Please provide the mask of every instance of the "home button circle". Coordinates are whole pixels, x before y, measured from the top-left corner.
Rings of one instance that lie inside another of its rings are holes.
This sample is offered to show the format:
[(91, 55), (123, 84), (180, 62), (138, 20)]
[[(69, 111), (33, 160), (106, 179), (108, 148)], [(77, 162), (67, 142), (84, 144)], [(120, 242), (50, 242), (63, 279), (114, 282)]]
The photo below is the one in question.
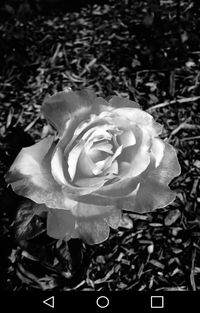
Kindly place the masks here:
[(101, 296), (97, 298), (96, 303), (99, 308), (104, 308), (108, 307), (109, 303), (109, 299), (105, 296)]

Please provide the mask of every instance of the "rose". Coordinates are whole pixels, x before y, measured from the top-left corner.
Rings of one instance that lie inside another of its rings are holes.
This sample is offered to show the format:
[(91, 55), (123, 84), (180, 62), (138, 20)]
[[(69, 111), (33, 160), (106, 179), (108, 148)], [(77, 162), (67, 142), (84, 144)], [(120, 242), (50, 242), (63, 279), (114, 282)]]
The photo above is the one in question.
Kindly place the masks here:
[(6, 176), (7, 183), (11, 184), (14, 191), (18, 194), (28, 198), (39, 204), (45, 204), (48, 211), (47, 224), (47, 234), (53, 238), (67, 240), (78, 237), (90, 244), (99, 243), (107, 239), (109, 232), (109, 226), (116, 229), (120, 223), (121, 209), (142, 213), (164, 207), (172, 202), (175, 198), (175, 194), (168, 186), (169, 182), (181, 173), (175, 150), (172, 146), (161, 140), (158, 136), (162, 130), (161, 125), (155, 122), (151, 115), (141, 110), (138, 104), (128, 99), (114, 96), (107, 102), (102, 97), (97, 97), (88, 89), (77, 92), (69, 91), (60, 92), (46, 98), (41, 109), (44, 116), (58, 131), (58, 141), (56, 142), (53, 136), (49, 136), (30, 147), (22, 149), (12, 165)]

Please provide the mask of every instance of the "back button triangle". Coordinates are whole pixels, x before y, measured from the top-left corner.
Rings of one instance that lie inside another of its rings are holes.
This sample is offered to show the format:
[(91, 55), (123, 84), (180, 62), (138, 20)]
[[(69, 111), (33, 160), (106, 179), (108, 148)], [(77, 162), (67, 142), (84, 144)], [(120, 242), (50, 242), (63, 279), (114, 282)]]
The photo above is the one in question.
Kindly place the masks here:
[(52, 308), (54, 308), (54, 296), (51, 297), (43, 301), (43, 303), (51, 307)]

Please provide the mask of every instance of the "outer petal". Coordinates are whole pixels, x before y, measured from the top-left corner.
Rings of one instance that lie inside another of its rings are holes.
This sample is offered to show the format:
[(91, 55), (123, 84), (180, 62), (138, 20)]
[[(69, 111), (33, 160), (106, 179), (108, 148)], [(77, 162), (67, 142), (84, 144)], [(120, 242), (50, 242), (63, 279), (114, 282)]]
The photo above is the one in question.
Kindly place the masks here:
[(91, 218), (89, 219), (78, 219), (77, 221), (77, 225), (76, 232), (79, 237), (80, 238), (87, 243), (91, 245), (94, 244), (98, 244), (104, 241), (108, 238), (110, 230), (108, 225), (104, 219), (102, 218)]
[(117, 226), (119, 226), (122, 215), (122, 211), (118, 209), (113, 209), (109, 214), (108, 216), (104, 218), (110, 227), (114, 228), (115, 229), (119, 227)]
[(120, 202), (123, 209), (135, 212), (142, 213), (150, 212), (158, 208), (162, 208), (168, 205), (172, 202), (174, 201), (176, 194), (167, 186), (162, 185), (155, 181), (150, 179), (149, 179), (144, 183), (142, 183), (138, 189), (134, 192), (128, 196), (121, 199)]
[(42, 161), (49, 151), (52, 146), (54, 139), (54, 138), (50, 136), (29, 147), (23, 148), (18, 155), (10, 168), (8, 173), (6, 176), (6, 180), (10, 183), (17, 180), (17, 177), (14, 176), (14, 174), (25, 175), (32, 175), (36, 173), (41, 172), (40, 165)]
[(107, 214), (111, 212), (116, 207), (112, 206), (104, 206), (92, 204), (88, 204), (82, 203), (79, 202), (76, 207), (74, 207), (71, 211), (73, 215), (77, 218), (86, 218), (95, 217)]
[(135, 206), (136, 207), (132, 210), (140, 213), (144, 213), (158, 208), (162, 208), (168, 205), (173, 202), (176, 196), (176, 193), (172, 191), (169, 187), (162, 184), (154, 180), (149, 178), (150, 179), (147, 179), (145, 183), (142, 183), (138, 191), (136, 198)]
[(65, 239), (66, 241), (70, 239), (75, 227), (75, 219), (71, 213), (71, 212), (65, 210), (51, 209), (53, 210), (49, 210), (47, 220), (47, 234), (51, 237), (57, 239)]
[(56, 93), (55, 95), (46, 97), (44, 101), (42, 106), (41, 111), (50, 124), (51, 124), (58, 130), (61, 135), (65, 128), (66, 122), (69, 118), (74, 112), (82, 107), (86, 106), (91, 106), (95, 98), (95, 94), (88, 89), (87, 89), (77, 92), (69, 91), (65, 91)]
[(164, 154), (162, 159), (158, 167), (154, 169), (149, 172), (148, 176), (162, 184), (169, 184), (172, 179), (177, 176), (181, 174), (181, 168), (178, 161), (176, 151), (171, 145), (165, 142), (163, 142), (164, 146)]
[[(92, 216), (92, 215), (86, 217), (76, 216), (76, 229), (74, 235), (73, 233), (73, 237), (78, 237), (85, 241), (86, 243), (91, 244), (96, 244), (100, 243), (104, 241), (108, 238), (109, 234), (109, 226), (113, 228), (117, 228), (119, 226), (121, 218), (121, 210), (115, 209), (116, 208), (111, 208), (106, 212), (104, 208), (105, 207), (98, 207), (93, 206), (93, 213), (97, 212), (97, 215)], [(98, 215), (100, 213), (102, 214)]]
[[(157, 148), (161, 149), (161, 142), (164, 146), (164, 150), (160, 151), (153, 163), (151, 162), (150, 170), (147, 169), (145, 175), (140, 179), (141, 183), (136, 195), (130, 195), (125, 198), (121, 200), (124, 209), (131, 210), (136, 212), (143, 213), (153, 210), (157, 208), (162, 208), (168, 205), (173, 202), (177, 194), (174, 192), (167, 186), (172, 179), (180, 174), (181, 170), (177, 157), (175, 149), (170, 145), (160, 140), (156, 144)], [(159, 163), (158, 167), (155, 166)], [(154, 148), (154, 153), (156, 150)]]
[(152, 142), (151, 151), (153, 156), (155, 160), (155, 167), (158, 167), (160, 163), (161, 162), (164, 155), (165, 145), (163, 141), (161, 139), (157, 138), (153, 138)]
[(58, 184), (53, 178), (51, 172), (51, 159), (55, 148), (55, 144), (53, 142), (53, 137), (48, 137), (30, 147), (22, 149), (15, 160), (5, 177), (6, 182), (11, 185), (14, 191), (18, 194), (22, 196), (26, 197), (39, 204), (44, 203), (49, 207), (52, 208), (69, 209), (77, 203), (70, 200), (62, 192), (61, 188)]
[(162, 127), (159, 123), (155, 122), (152, 116), (148, 113), (140, 109), (136, 108), (131, 108), (125, 107), (127, 108), (120, 108), (115, 110), (115, 113), (120, 114), (118, 115), (126, 117), (129, 121), (139, 126), (143, 129), (143, 128), (147, 130), (151, 136), (155, 137), (161, 133), (162, 131)]
[(130, 100), (127, 98), (120, 97), (118, 96), (113, 96), (109, 101), (109, 105), (110, 105), (115, 108), (129, 107), (134, 108), (140, 108), (139, 104), (135, 102)]
[(72, 238), (80, 238), (89, 244), (97, 244), (107, 239), (109, 234), (109, 226), (115, 229), (119, 226), (122, 214), (121, 211), (117, 209), (113, 206), (106, 206), (89, 205), (81, 203), (77, 203), (79, 204), (72, 211), (72, 213), (76, 219), (76, 223), (75, 230), (72, 235)]

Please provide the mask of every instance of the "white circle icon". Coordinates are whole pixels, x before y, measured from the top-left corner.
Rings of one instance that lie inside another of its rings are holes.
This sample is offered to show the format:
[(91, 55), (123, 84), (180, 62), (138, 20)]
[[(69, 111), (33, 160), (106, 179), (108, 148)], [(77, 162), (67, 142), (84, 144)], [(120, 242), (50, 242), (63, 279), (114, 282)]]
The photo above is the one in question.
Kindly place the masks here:
[(105, 296), (101, 296), (97, 298), (96, 303), (99, 308), (106, 308), (109, 304), (109, 299)]

